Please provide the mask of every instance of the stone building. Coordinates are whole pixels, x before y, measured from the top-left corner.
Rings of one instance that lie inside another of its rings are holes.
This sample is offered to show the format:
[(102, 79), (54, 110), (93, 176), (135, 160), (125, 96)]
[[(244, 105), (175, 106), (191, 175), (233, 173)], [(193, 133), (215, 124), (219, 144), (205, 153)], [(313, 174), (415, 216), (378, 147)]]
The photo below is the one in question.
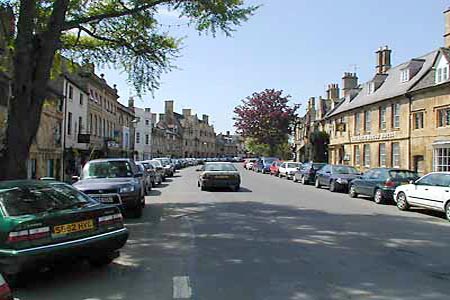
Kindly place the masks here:
[(182, 116), (174, 111), (174, 100), (166, 100), (165, 103), (165, 109), (164, 113), (159, 113), (159, 121), (156, 126), (161, 131), (158, 133), (163, 135), (160, 145), (161, 151), (164, 155), (163, 156), (175, 158), (182, 157), (182, 146), (184, 130), (181, 123)]
[(136, 123), (137, 121), (134, 111), (130, 108), (125, 106), (118, 102), (117, 109), (117, 120), (118, 118), (117, 124), (119, 131), (119, 139), (122, 152), (122, 157), (133, 158), (134, 154), (134, 148), (135, 144), (134, 140)]
[(241, 135), (235, 135), (237, 134), (232, 135), (228, 130), (225, 134), (221, 133), (217, 135), (216, 140), (216, 149), (217, 154), (212, 156), (225, 157), (246, 157), (245, 142)]
[(136, 120), (134, 123), (134, 159), (138, 161), (141, 160), (148, 160), (152, 158), (152, 131), (153, 126), (151, 109), (149, 108), (142, 109), (134, 106), (134, 100), (130, 97), (129, 103), (129, 107), (134, 113)]
[(192, 109), (183, 109), (182, 113), (181, 124), (184, 130), (183, 139), (183, 157), (199, 157), (204, 158), (216, 156), (216, 135), (213, 126), (209, 124), (209, 116), (204, 114), (200, 120), (196, 114), (192, 114)]

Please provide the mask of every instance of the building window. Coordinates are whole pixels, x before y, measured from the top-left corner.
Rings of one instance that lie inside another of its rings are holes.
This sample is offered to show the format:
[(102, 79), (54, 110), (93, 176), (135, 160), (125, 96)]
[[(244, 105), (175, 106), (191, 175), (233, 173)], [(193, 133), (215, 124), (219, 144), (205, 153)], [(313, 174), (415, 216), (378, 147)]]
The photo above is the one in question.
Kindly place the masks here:
[(379, 143), (379, 166), (382, 167), (386, 167), (386, 145), (385, 143), (381, 143), (380, 145)]
[(106, 137), (106, 121), (107, 120), (103, 119), (103, 137)]
[(136, 132), (136, 144), (140, 144), (140, 132)]
[(46, 176), (49, 177), (54, 177), (54, 161), (53, 159), (49, 159), (48, 161), (47, 159), (47, 169)]
[(145, 126), (150, 126), (150, 120), (145, 120)]
[(436, 172), (445, 172), (450, 171), (450, 148), (435, 148), (434, 151), (434, 163), (433, 170)]
[(354, 131), (355, 135), (359, 135), (360, 133), (360, 126), (361, 124), (360, 115), (361, 114), (357, 113), (356, 112), (354, 120), (355, 118)]
[(37, 160), (35, 159), (30, 159), (32, 160), (28, 160), (27, 166), (28, 170), (28, 179), (37, 179)]
[(446, 66), (444, 67), (438, 68), (436, 74), (436, 83), (438, 84), (447, 81), (449, 77), (449, 73), (448, 66)]
[(371, 162), (370, 160), (371, 156), (370, 149), (370, 145), (366, 144), (363, 149), (364, 161), (364, 165), (365, 167), (369, 167), (371, 166)]
[(83, 105), (84, 99), (83, 100), (84, 96), (81, 92), (80, 94), (80, 99), (79, 97), (80, 101), (80, 105)]
[(70, 100), (73, 100), (73, 88), (70, 84), (69, 86), (68, 97)]
[(68, 113), (67, 126), (67, 135), (71, 135), (72, 131), (72, 113), (70, 112)]
[(90, 114), (90, 119), (89, 128), (91, 135), (93, 132), (93, 116), (94, 115)]
[(400, 104), (398, 103), (396, 103), (392, 105), (392, 127), (395, 128), (399, 128), (400, 126)]
[(401, 81), (402, 83), (410, 81), (409, 80), (409, 73), (410, 75), (409, 69), (404, 69), (406, 70), (402, 70), (401, 73)]
[(370, 132), (371, 128), (371, 116), (370, 111), (365, 111), (364, 114), (364, 129), (366, 132)]
[(450, 108), (443, 108), (445, 109), (440, 109), (437, 111), (438, 115), (438, 127), (442, 127), (449, 126), (450, 124)]
[(379, 127), (381, 130), (385, 130), (387, 128), (386, 121), (386, 111), (387, 111), (386, 107), (381, 107), (379, 110)]
[(78, 133), (81, 134), (82, 132), (83, 127), (82, 124), (82, 117), (79, 117), (78, 124)]
[(145, 137), (145, 141), (146, 145), (149, 145), (149, 137), (148, 133)]
[(399, 143), (393, 143), (392, 146), (392, 166), (395, 168), (399, 168), (400, 166), (400, 147)]
[(361, 161), (359, 160), (361, 159), (360, 156), (360, 149), (359, 145), (355, 145), (354, 148), (354, 164), (357, 166), (359, 166)]
[(375, 84), (374, 82), (370, 82), (369, 84), (368, 82), (368, 95), (373, 94), (375, 91)]
[(420, 129), (424, 128), (424, 112), (417, 112), (413, 114), (414, 125), (414, 129)]

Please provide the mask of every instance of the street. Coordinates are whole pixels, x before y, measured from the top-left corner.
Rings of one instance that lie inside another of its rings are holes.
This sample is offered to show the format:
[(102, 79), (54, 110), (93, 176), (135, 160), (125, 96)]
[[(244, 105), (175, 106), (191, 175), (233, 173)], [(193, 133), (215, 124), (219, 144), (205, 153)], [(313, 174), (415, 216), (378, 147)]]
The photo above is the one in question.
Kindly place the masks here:
[(449, 299), (450, 267), (448, 251), (450, 243), (449, 225), (443, 214), (427, 212), (419, 209), (403, 213), (392, 205), (377, 205), (367, 198), (351, 199), (347, 194), (331, 192), (287, 180), (244, 170), (240, 167), (242, 178), (242, 190), (237, 193), (226, 190), (202, 193), (197, 186), (197, 174), (195, 167), (182, 170), (160, 187), (155, 188), (147, 199), (143, 219), (126, 221), (131, 236), (121, 255), (112, 265), (103, 269), (94, 269), (87, 264), (72, 264), (40, 274), (30, 274), (28, 280), (14, 294), (19, 300), (69, 300), (92, 299), (106, 300), (193, 299), (218, 300), (241, 299)]

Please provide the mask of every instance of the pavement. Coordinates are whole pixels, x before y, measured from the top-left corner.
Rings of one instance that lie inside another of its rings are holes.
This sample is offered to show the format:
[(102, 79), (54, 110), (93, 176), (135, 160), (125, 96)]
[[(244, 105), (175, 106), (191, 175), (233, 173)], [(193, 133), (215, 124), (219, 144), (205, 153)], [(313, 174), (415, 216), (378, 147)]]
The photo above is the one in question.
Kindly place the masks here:
[(102, 269), (95, 269), (84, 263), (66, 265), (46, 272), (27, 275), (28, 279), (15, 293), (16, 299), (27, 300), (47, 299), (56, 300), (131, 300), (200, 299), (208, 300), (253, 299), (257, 300), (288, 299), (449, 299), (450, 269), (449, 250), (450, 242), (449, 225), (443, 214), (419, 209), (403, 212), (392, 205), (377, 205), (368, 198), (351, 199), (348, 195), (303, 185), (287, 180), (242, 170), (242, 187), (239, 193), (223, 190), (202, 193), (197, 186), (195, 168), (183, 169), (161, 187), (155, 188), (147, 199), (143, 219), (126, 221), (131, 234), (129, 241), (113, 264)]

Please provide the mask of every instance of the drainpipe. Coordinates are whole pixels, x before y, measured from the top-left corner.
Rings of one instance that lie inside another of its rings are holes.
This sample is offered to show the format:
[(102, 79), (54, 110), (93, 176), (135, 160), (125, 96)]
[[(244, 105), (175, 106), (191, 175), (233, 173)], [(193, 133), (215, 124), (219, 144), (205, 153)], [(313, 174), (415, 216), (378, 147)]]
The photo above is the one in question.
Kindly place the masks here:
[(406, 93), (405, 96), (408, 100), (408, 169), (411, 170), (412, 170), (411, 163), (412, 159), (411, 146), (411, 134), (412, 132), (411, 128), (412, 120), (412, 115), (411, 113), (413, 96), (409, 93)]

